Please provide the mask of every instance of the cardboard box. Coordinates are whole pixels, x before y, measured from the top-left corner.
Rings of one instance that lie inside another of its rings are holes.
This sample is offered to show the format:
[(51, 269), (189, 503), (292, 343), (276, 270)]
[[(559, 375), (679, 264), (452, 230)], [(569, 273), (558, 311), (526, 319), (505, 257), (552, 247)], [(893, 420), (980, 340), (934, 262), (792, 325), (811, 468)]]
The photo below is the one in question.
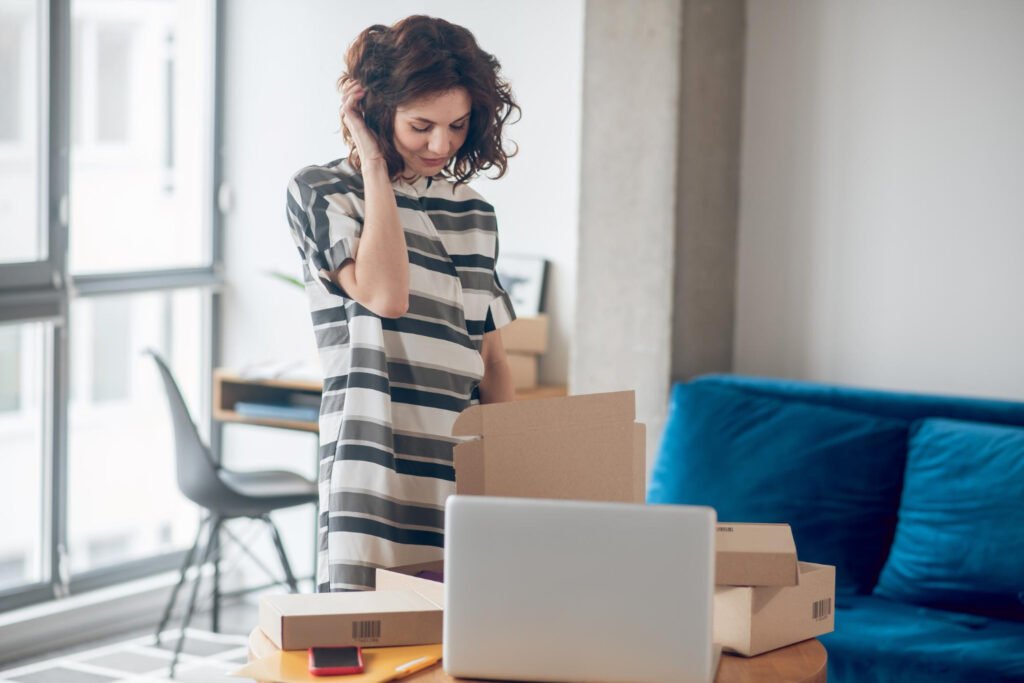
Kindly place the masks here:
[(795, 586), (760, 586), (754, 587), (716, 586), (714, 600), (714, 642), (722, 645), (725, 651), (752, 656), (834, 631), (835, 568), (827, 565), (799, 562), (799, 584)]
[(429, 572), (443, 575), (443, 560), (436, 561), (390, 568), (386, 569), (380, 568), (376, 569), (376, 590), (403, 591), (411, 591), (420, 595), (435, 604), (444, 606), (444, 586), (443, 582), (416, 576), (421, 572)]
[(518, 390), (535, 388), (538, 383), (538, 357), (535, 355), (530, 355), (512, 352), (508, 352), (507, 356), (511, 372), (514, 389)]
[(796, 547), (789, 524), (755, 524), (723, 523), (719, 522), (716, 531), (716, 563), (715, 584), (720, 585), (747, 586), (792, 586), (797, 584), (799, 576)]
[(516, 390), (515, 395), (515, 400), (532, 400), (552, 398), (562, 398), (568, 395), (567, 387), (563, 385), (540, 385), (530, 389), (524, 389)]
[(442, 642), (443, 600), (435, 603), (415, 591), (382, 591), (268, 595), (260, 598), (259, 613), (260, 628), (277, 647), (283, 650), (295, 650), (318, 646), (345, 646), (349, 645), (384, 646), (431, 644)]
[(627, 391), (472, 406), (462, 412), (453, 424), (453, 435), (476, 438), (455, 445), (456, 493), (461, 494), (644, 503), (646, 467), (646, 445), (644, 425), (635, 421), (634, 391)]
[(525, 354), (539, 355), (547, 352), (549, 319), (545, 313), (530, 317), (521, 317), (500, 329), (503, 345), (506, 351)]

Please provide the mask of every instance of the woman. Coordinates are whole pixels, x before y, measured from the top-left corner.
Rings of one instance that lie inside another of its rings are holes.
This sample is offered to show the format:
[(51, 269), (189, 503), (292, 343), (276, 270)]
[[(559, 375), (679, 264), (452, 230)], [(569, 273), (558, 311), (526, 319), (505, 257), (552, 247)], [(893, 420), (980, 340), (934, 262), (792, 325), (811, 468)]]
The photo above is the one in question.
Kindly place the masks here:
[(493, 56), (480, 49), (470, 31), (439, 19), (413, 15), (389, 27), (374, 25), (359, 34), (346, 54), (346, 72), (340, 77), (342, 134), (351, 152), (347, 158), (300, 170), (289, 184), (287, 211), (292, 233), (300, 253), (325, 380), (320, 416), (320, 499), (317, 585), (320, 592), (373, 588), (375, 568), (431, 561), (442, 558), (444, 499), (454, 492), (451, 427), (458, 414), (470, 404), (512, 400), (513, 391), (507, 358), (497, 329), (515, 319), (511, 303), (494, 272), (499, 243), (493, 207), (464, 183), (482, 171), (495, 166), (502, 177), (509, 157), (502, 147), (502, 128), (517, 106)]

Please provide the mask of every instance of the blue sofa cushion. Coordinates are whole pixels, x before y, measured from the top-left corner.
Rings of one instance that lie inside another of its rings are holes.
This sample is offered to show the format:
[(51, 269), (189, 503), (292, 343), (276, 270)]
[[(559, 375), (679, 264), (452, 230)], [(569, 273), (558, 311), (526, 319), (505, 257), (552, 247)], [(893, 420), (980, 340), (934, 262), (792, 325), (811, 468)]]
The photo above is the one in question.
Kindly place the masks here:
[(912, 431), (895, 541), (874, 593), (887, 598), (1009, 619), (1024, 620), (1024, 432), (1022, 428), (931, 418), (916, 424)]
[(894, 602), (871, 596), (839, 598), (835, 617), (836, 631), (819, 638), (828, 652), (828, 683), (933, 683), (963, 683), (1024, 681), (1024, 624)]
[(748, 394), (743, 391), (699, 383), (675, 385), (663, 440), (649, 487), (648, 502), (714, 506), (720, 520), (735, 522), (789, 522), (792, 527), (800, 559), (837, 566), (837, 593), (869, 593), (875, 585), (893, 536), (905, 462), (907, 422), (789, 400)]

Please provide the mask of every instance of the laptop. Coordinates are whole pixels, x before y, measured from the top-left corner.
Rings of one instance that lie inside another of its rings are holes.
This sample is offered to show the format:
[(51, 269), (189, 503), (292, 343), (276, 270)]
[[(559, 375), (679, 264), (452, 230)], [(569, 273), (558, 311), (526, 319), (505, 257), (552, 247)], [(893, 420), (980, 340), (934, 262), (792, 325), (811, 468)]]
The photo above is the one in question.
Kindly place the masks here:
[(462, 678), (604, 683), (711, 683), (716, 673), (720, 650), (712, 646), (715, 511), (706, 507), (605, 503), (451, 495), (446, 505), (444, 668), (450, 675)]

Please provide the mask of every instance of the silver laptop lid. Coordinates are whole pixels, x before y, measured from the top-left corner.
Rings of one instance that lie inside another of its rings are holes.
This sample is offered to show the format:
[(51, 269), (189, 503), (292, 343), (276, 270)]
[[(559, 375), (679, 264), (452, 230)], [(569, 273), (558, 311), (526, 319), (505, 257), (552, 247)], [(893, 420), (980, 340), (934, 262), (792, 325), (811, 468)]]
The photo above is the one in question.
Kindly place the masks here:
[(451, 496), (446, 506), (444, 669), (457, 677), (545, 681), (621, 683), (707, 683), (713, 679), (712, 616), (715, 512), (710, 508), (461, 496)]

